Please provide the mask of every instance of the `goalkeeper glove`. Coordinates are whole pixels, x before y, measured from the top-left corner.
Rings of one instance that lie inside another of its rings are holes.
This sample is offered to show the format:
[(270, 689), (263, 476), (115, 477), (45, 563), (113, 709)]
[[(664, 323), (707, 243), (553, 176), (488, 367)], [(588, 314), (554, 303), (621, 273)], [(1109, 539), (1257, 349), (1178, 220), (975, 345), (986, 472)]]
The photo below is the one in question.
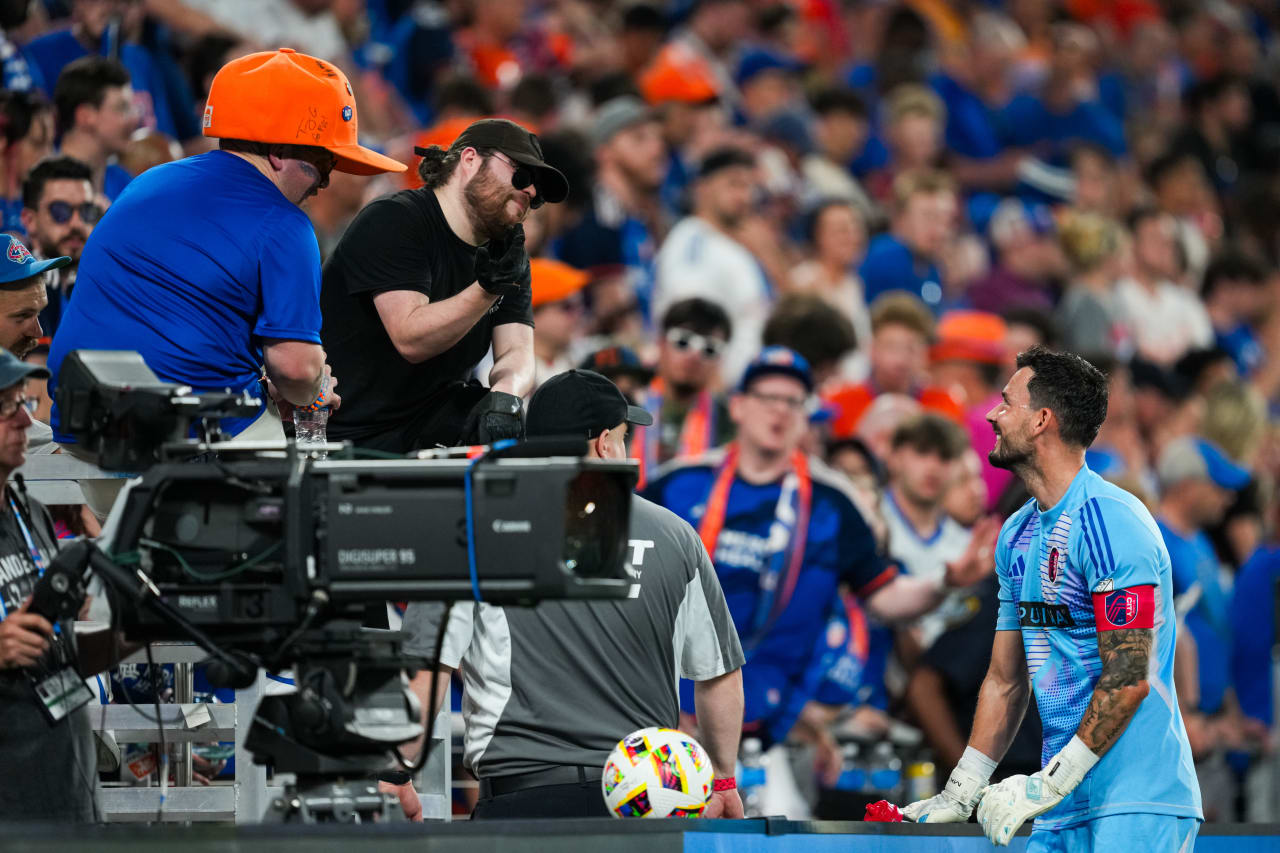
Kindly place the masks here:
[(961, 759), (952, 772), (942, 792), (931, 798), (911, 803), (903, 809), (903, 815), (909, 820), (921, 823), (946, 823), (967, 821), (978, 803), (983, 789), (987, 784), (997, 763), (973, 747), (967, 747)]
[(1050, 760), (1044, 769), (1030, 776), (1016, 775), (984, 789), (978, 809), (978, 818), (985, 834), (996, 845), (1006, 846), (1024, 822), (1047, 812), (1073, 791), (1099, 759), (1076, 735), (1066, 746)]

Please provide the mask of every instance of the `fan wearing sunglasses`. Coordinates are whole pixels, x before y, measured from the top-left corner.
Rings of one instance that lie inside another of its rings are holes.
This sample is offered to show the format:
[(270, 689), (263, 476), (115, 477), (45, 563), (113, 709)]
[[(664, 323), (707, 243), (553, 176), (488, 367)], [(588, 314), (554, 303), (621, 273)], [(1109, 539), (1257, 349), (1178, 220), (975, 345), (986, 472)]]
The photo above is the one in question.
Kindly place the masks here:
[[(347, 403), (329, 420), (329, 437), (396, 454), (439, 445), (482, 443), (522, 436), (522, 399), (533, 387), (535, 368), (530, 262), (524, 247), (523, 222), (531, 210), (566, 199), (569, 184), (560, 172), (546, 163), (537, 137), (516, 123), (499, 119), (483, 119), (470, 124), (447, 149), (436, 146), (418, 150), (423, 186), (373, 200), (357, 215), (325, 264), (321, 297), (323, 320), (322, 339), (332, 365), (342, 375)], [(485, 385), (470, 377), (492, 346), (494, 361)]]
[(89, 165), (65, 155), (46, 159), (32, 169), (23, 183), (23, 199), (22, 222), (27, 232), (35, 255), (42, 258), (69, 257), (71, 261), (58, 278), (50, 280), (49, 305), (39, 316), (45, 335), (54, 335), (74, 283), (84, 246), (105, 209), (99, 201), (92, 184), (92, 172)]

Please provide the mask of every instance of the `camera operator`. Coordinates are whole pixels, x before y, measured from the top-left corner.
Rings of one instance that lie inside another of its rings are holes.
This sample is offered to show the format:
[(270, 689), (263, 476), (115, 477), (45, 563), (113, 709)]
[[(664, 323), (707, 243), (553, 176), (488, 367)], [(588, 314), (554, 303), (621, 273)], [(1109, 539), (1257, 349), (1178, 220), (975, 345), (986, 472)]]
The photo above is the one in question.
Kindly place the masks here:
[[(563, 175), (545, 162), (537, 137), (511, 121), (486, 118), (473, 123), (447, 148), (416, 149), (424, 156), (418, 171), (426, 185), (376, 199), (358, 214), (325, 264), (321, 299), (324, 318), (322, 338), (335, 371), (343, 377), (348, 401), (328, 425), (329, 438), (394, 453), (438, 446), (520, 437), (522, 397), (533, 388), (534, 372), (530, 271), (522, 223), (531, 208), (565, 200), (569, 187)], [(494, 358), (488, 388), (467, 379), (492, 345)]]
[[(19, 487), (7, 486), (0, 502), (0, 721), (0, 751), (6, 772), (0, 773), (0, 823), (23, 820), (88, 822), (98, 819), (96, 800), (96, 756), (86, 703), (91, 696), (81, 677), (105, 670), (126, 649), (110, 642), (109, 633), (76, 634), (68, 621), (56, 629), (46, 618), (28, 610), (33, 589), (56, 553), (58, 541), (47, 509)], [(28, 377), (45, 378), (49, 372), (39, 365), (22, 363), (11, 353), (0, 349), (0, 476), (5, 482), (26, 461), (26, 430), (31, 424), (25, 385)], [(42, 703), (34, 687), (53, 683), (69, 695)]]
[[(634, 584), (629, 599), (543, 603), (528, 609), (466, 603), (453, 606), (439, 660), (442, 674), (461, 666), (465, 693), (465, 763), (480, 779), (480, 797), (473, 819), (608, 816), (599, 781), (609, 752), (622, 737), (645, 726), (678, 726), (677, 676), (694, 680), (702, 742), (712, 762), (717, 782), (706, 817), (743, 817), (734, 779), (739, 734), (742, 723), (741, 648), (711, 562), (692, 528), (665, 510), (633, 494), (631, 503), (629, 568)], [(577, 436), (589, 439), (588, 458), (625, 459), (627, 427), (653, 423), (647, 411), (630, 405), (610, 381), (592, 371), (572, 370), (549, 379), (530, 400), (527, 428), (530, 436)], [(404, 620), (405, 653), (433, 658), (442, 605), (411, 603)], [(432, 673), (421, 670), (411, 684), (426, 709)], [(417, 801), (411, 790), (399, 789), (402, 803)]]
[[(63, 358), (75, 349), (137, 350), (160, 380), (188, 385), (197, 391), (242, 390), (260, 398), (264, 364), (269, 394), (278, 404), (339, 406), (320, 340), (320, 255), (312, 225), (298, 206), (327, 185), (332, 170), (361, 175), (404, 170), (404, 165), (359, 145), (354, 97), (342, 71), (327, 63), (283, 47), (230, 61), (214, 77), (204, 115), (204, 135), (220, 139), (219, 149), (153, 168), (138, 177), (107, 211), (88, 240), (81, 259), (75, 293), (62, 320), (49, 357), (51, 396)], [(283, 431), (275, 408), (266, 404), (257, 419), (227, 419), (222, 429), (243, 439), (283, 439)], [(70, 445), (75, 441), (61, 429), (56, 405), (51, 418), (57, 441)]]

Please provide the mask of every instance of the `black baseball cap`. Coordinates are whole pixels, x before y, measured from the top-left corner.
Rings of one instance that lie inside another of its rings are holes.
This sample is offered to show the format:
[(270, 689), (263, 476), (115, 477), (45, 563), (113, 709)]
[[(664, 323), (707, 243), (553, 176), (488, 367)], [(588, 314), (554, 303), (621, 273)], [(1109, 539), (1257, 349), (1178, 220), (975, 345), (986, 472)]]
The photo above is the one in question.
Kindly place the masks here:
[(541, 385), (529, 401), (526, 417), (526, 433), (529, 437), (552, 436), (582, 436), (593, 438), (606, 429), (611, 429), (623, 422), (640, 426), (650, 426), (654, 419), (645, 409), (629, 404), (617, 386), (600, 374), (589, 370), (573, 369), (553, 376)]
[[(531, 167), (534, 171), (534, 184), (538, 193), (549, 203), (560, 203), (567, 197), (569, 189), (567, 180), (562, 173), (545, 161), (540, 141), (537, 136), (516, 123), (506, 119), (489, 118), (477, 120), (467, 127), (452, 143), (449, 150), (459, 150), (470, 147), (480, 150), (497, 150), (519, 163)], [(415, 153), (421, 155), (426, 152), (415, 147)]]

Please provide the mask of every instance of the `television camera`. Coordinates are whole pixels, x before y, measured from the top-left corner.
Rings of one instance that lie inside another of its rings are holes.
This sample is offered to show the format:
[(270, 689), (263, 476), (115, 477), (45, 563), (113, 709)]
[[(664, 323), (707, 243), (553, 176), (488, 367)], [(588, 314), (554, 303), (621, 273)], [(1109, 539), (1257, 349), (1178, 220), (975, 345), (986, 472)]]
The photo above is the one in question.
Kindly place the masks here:
[[(66, 429), (98, 457), (102, 468), (140, 472), (120, 494), (100, 546), (82, 540), (59, 554), (47, 576), (77, 577), (90, 570), (104, 582), (116, 624), (131, 641), (193, 640), (209, 653), (208, 679), (219, 686), (244, 686), (256, 679), (258, 668), (294, 670), (297, 694), (263, 699), (247, 741), (256, 761), (298, 774), (298, 791), (277, 819), (324, 817), (337, 779), (368, 778), (401, 759), (395, 747), (422, 735), (420, 708), (406, 687), (405, 669), (424, 665), (400, 653), (401, 633), (364, 627), (366, 612), (385, 613), (386, 602), (482, 600), (490, 604), (529, 605), (548, 599), (625, 598), (630, 584), (623, 567), (635, 470), (634, 463), (584, 459), (583, 439), (532, 441), (509, 446), (428, 451), (415, 457), (363, 459), (354, 447), (332, 445), (328, 460), (311, 459), (292, 442), (241, 444), (221, 440), (220, 419), (257, 415), (261, 404), (248, 395), (193, 393), (190, 388), (158, 380), (136, 352), (78, 351), (67, 355), (55, 392)], [(366, 819), (387, 806), (382, 802), (369, 805)]]

